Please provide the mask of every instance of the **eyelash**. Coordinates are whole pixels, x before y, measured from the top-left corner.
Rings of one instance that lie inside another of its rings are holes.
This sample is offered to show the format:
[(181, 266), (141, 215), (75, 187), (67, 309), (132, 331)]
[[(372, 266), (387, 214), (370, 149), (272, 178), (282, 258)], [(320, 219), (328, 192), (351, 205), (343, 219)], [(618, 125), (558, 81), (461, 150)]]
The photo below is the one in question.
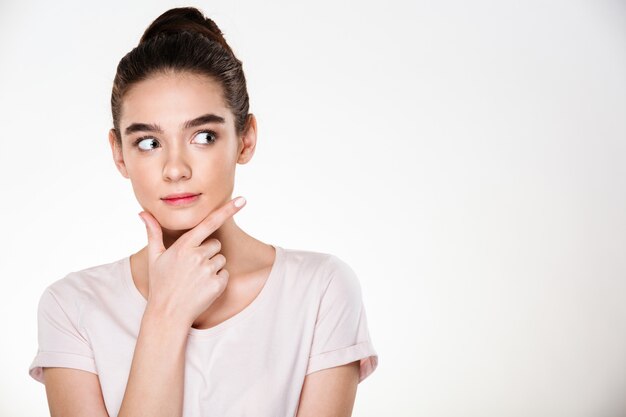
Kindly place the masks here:
[[(201, 130), (203, 131), (198, 131), (194, 136), (194, 137), (199, 134), (202, 133), (207, 133), (213, 136), (213, 138), (208, 140), (208, 143), (204, 144), (206, 145), (212, 145), (218, 138), (218, 137), (217, 133), (211, 130)], [(148, 150), (142, 149), (138, 147), (139, 143), (146, 139), (157, 139), (152, 136), (146, 135), (148, 136), (143, 136), (138, 138), (133, 142), (133, 146), (138, 148), (141, 152), (148, 152)]]

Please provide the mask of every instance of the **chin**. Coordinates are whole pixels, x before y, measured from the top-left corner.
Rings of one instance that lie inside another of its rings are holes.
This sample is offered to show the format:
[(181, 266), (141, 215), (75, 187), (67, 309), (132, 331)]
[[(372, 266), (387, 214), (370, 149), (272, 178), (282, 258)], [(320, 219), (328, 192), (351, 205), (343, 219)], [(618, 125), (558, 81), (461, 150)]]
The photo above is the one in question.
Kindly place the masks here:
[(188, 210), (173, 210), (171, 213), (165, 213), (161, 212), (157, 218), (157, 220), (163, 229), (169, 231), (185, 231), (193, 228), (201, 222), (202, 218), (196, 211)]

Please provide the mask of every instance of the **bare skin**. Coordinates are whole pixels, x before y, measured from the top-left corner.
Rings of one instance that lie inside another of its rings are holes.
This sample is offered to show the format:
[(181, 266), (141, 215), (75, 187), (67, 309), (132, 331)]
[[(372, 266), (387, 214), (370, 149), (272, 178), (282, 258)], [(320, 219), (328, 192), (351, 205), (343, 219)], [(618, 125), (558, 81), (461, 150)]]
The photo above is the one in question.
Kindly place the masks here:
[[(127, 386), (118, 417), (139, 416), (182, 416), (184, 355), (189, 327), (203, 329), (212, 327), (237, 314), (253, 301), (264, 286), (275, 259), (275, 248), (248, 235), (234, 222), (233, 215), (241, 208), (234, 208), (232, 198), (236, 165), (250, 162), (256, 145), (256, 120), (251, 114), (242, 135), (235, 133), (233, 113), (224, 105), (221, 86), (210, 78), (186, 73), (173, 73), (151, 77), (138, 83), (125, 95), (120, 124), (122, 139), (120, 146), (113, 131), (109, 132), (109, 140), (115, 165), (121, 174), (131, 181), (135, 195), (143, 210), (140, 215), (146, 226), (148, 244), (131, 256), (131, 270), (134, 283), (147, 302), (134, 354)], [(359, 368), (357, 362), (315, 372), (305, 378), (297, 417), (350, 417), (356, 393)], [(45, 367), (44, 374), (51, 416), (107, 416), (97, 375), (74, 369)], [(171, 206), (162, 200), (167, 194), (189, 192), (199, 195), (194, 203), (184, 206)], [(206, 114), (216, 115), (224, 121), (204, 122), (185, 128), (185, 123)], [(125, 131), (130, 125), (137, 124), (159, 124), (159, 131)]]

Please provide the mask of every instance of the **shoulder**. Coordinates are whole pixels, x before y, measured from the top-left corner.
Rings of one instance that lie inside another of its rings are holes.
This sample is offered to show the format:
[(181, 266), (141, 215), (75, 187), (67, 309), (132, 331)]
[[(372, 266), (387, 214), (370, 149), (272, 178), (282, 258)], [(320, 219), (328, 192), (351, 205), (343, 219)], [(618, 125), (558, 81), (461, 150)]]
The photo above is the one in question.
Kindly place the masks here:
[(291, 268), (296, 268), (322, 274), (327, 274), (335, 270), (350, 267), (341, 258), (331, 253), (304, 249), (288, 248), (281, 248), (284, 258), (284, 263)]
[(99, 297), (102, 293), (110, 290), (119, 285), (123, 276), (125, 264), (128, 257), (70, 272), (63, 277), (53, 282), (46, 287), (42, 294), (42, 299), (47, 298), (52, 298), (60, 304), (67, 303), (75, 304), (82, 300), (83, 301)]
[(322, 292), (326, 292), (329, 287), (333, 287), (335, 291), (340, 291), (360, 294), (360, 285), (358, 277), (351, 265), (341, 257), (332, 253), (302, 249), (296, 249), (289, 248), (283, 249), (284, 257), (284, 264), (288, 273), (292, 273), (299, 280), (312, 280), (319, 286)]

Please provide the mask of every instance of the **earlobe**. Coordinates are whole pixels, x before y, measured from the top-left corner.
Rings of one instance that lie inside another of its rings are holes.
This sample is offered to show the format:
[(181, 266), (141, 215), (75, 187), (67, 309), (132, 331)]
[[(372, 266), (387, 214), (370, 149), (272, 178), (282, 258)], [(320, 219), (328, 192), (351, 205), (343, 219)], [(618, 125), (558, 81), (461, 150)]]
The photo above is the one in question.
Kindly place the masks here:
[(109, 129), (109, 143), (111, 147), (112, 154), (114, 162), (118, 170), (125, 178), (129, 178), (128, 172), (127, 172), (125, 164), (121, 147), (118, 145), (116, 135), (114, 129)]
[(256, 119), (253, 114), (249, 114), (244, 133), (241, 140), (243, 146), (239, 154), (238, 163), (243, 164), (249, 162), (254, 154), (257, 138), (257, 128)]

